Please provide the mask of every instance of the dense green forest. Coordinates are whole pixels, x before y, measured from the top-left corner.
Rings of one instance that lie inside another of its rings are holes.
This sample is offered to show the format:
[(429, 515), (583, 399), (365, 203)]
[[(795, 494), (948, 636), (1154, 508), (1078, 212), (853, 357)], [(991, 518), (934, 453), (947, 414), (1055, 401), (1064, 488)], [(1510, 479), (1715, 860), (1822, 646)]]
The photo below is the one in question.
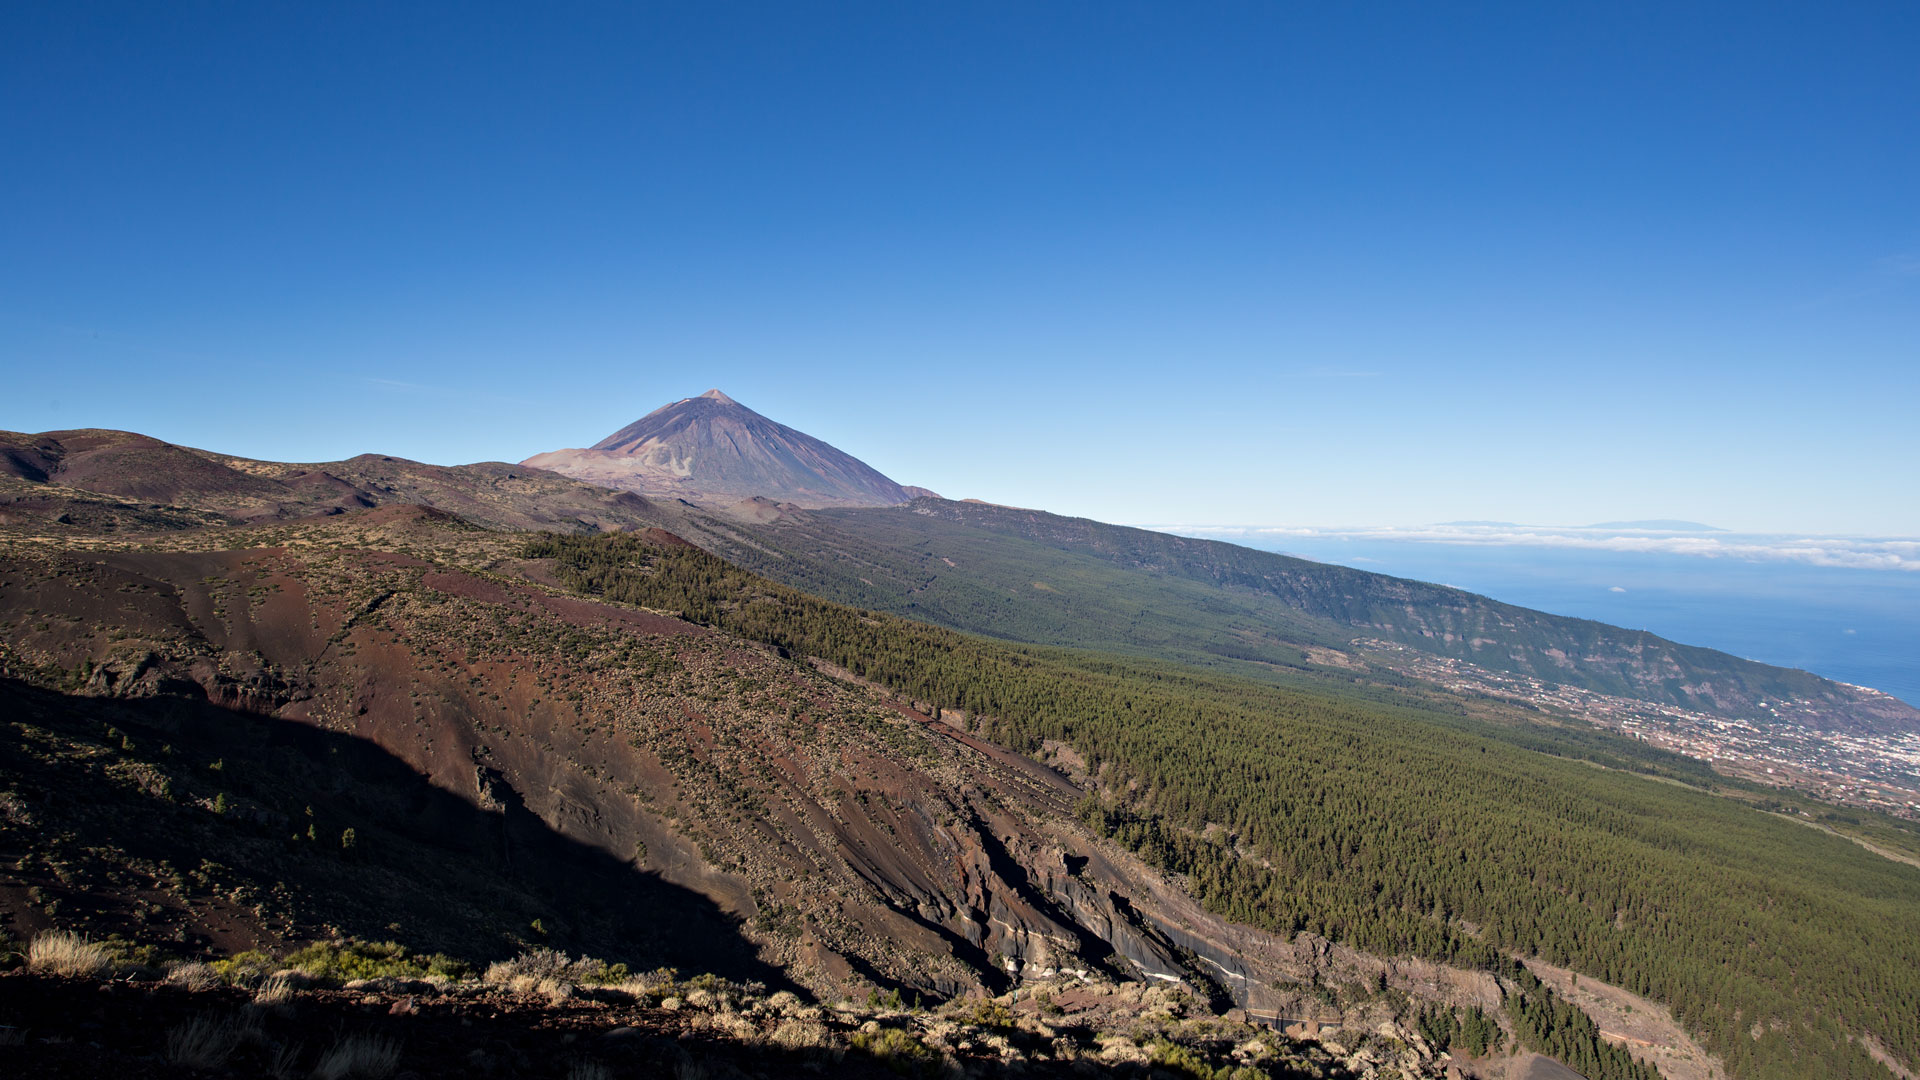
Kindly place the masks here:
[[(1023, 750), (1061, 739), (1088, 757), (1109, 794), (1084, 808), (1089, 823), (1179, 874), (1212, 910), (1280, 932), (1309, 930), (1374, 951), (1411, 953), (1474, 967), (1508, 971), (1510, 954), (1535, 955), (1662, 1001), (1742, 1078), (1886, 1077), (1854, 1037), (1869, 1032), (1910, 1063), (1920, 1048), (1920, 870), (1886, 861), (1847, 842), (1671, 780), (1707, 780), (1702, 765), (1602, 733), (1501, 726), (1452, 715), (1302, 692), (1167, 663), (1006, 644), (831, 604), (753, 576), (697, 549), (659, 549), (631, 536), (541, 537), (529, 543), (527, 557), (552, 559), (559, 579), (584, 592), (662, 610), (829, 661), (916, 697), (967, 710), (989, 737)], [(1527, 1022), (1535, 1040), (1591, 1043), (1549, 1007)]]
[[(1635, 1062), (1627, 1051), (1602, 1040), (1595, 1022), (1577, 1008), (1555, 996), (1547, 986), (1518, 963), (1509, 975), (1517, 989), (1504, 1000), (1520, 1041), (1565, 1063), (1589, 1080), (1659, 1080), (1659, 1073), (1652, 1065)], [(1466, 1036), (1477, 1034), (1471, 1015), (1463, 1027)]]

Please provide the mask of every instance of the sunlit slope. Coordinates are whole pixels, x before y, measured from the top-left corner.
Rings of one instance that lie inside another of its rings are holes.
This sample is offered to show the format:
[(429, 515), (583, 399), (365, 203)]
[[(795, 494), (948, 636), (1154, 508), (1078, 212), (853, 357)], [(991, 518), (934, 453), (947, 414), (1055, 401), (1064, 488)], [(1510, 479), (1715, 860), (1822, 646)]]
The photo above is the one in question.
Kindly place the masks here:
[(1616, 695), (1728, 715), (1761, 716), (1763, 702), (1815, 724), (1854, 731), (1920, 728), (1920, 712), (1888, 697), (1794, 670), (1765, 665), (1638, 631), (1516, 607), (1457, 589), (1329, 565), (1226, 544), (987, 504), (920, 499), (903, 508), (799, 512), (747, 527), (751, 542), (709, 544), (757, 572), (836, 600), (1019, 641), (1115, 650), (1254, 671), (1250, 664), (1339, 672), (1373, 640), (1396, 643), (1489, 668)]
[(1382, 952), (1405, 951), (1471, 965), (1499, 965), (1508, 953), (1537, 955), (1662, 999), (1744, 1077), (1885, 1076), (1857, 1040), (1870, 1033), (1911, 1064), (1920, 1042), (1920, 872), (1814, 830), (1669, 780), (1705, 778), (1704, 766), (1599, 733), (1563, 734), (1303, 693), (1177, 666), (1000, 643), (833, 605), (765, 582), (694, 549), (654, 550), (621, 537), (552, 537), (529, 547), (563, 582), (592, 594), (668, 610), (798, 653), (814, 655), (929, 701), (970, 711), (998, 742), (1035, 749), (1054, 739), (1083, 755), (1105, 794), (1082, 804), (1083, 818), (1153, 862), (1177, 872), (1217, 912), (1283, 933), (1307, 929)]
[(708, 535), (701, 541), (737, 563), (819, 596), (1009, 640), (1116, 650), (1207, 664), (1238, 660), (1300, 668), (1311, 666), (1310, 647), (1345, 649), (1351, 636), (1340, 625), (1259, 596), (1223, 591), (1212, 583), (1118, 566), (1090, 553), (1051, 547), (1022, 537), (916, 513), (815, 511), (784, 514), (771, 524), (743, 526), (744, 541)]

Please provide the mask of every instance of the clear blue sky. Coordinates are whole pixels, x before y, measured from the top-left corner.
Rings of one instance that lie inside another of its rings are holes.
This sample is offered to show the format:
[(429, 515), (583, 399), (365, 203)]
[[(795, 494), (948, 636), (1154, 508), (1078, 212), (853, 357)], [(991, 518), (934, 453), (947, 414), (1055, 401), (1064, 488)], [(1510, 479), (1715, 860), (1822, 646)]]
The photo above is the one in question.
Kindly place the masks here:
[(448, 464), (588, 444), (661, 403), (715, 386), (912, 484), (1124, 522), (1391, 524), (1476, 517), (1554, 523), (1661, 516), (1753, 529), (1920, 535), (1920, 4), (912, 3), (834, 4), (12, 3), (0, 12), (0, 428), (114, 426), (251, 456), (314, 461), (374, 450)]

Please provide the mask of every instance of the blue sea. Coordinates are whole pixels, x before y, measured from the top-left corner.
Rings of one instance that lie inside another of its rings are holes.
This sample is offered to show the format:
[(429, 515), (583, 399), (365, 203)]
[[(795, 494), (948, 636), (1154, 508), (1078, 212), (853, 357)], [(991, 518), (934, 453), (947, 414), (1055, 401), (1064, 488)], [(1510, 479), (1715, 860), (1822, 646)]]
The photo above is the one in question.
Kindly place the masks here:
[(1428, 541), (1329, 536), (1228, 536), (1209, 531), (1207, 536), (1357, 568), (1454, 586), (1525, 607), (1650, 631), (1678, 642), (1709, 647), (1765, 663), (1804, 669), (1837, 680), (1875, 688), (1920, 706), (1920, 573), (1652, 552), (1590, 551), (1519, 545), (1467, 545)]

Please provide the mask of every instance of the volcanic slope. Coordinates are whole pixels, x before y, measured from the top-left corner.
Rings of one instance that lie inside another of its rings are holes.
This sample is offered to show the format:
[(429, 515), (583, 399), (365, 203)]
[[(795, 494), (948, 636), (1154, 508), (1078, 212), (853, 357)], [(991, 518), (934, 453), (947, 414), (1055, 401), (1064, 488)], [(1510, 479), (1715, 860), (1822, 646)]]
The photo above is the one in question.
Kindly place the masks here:
[[(443, 898), (391, 878), (434, 842), (497, 838), (501, 863), (540, 862), (546, 842), (515, 837), (542, 828), (627, 875), (663, 880), (763, 929), (771, 956), (814, 986), (856, 979), (944, 994), (1007, 981), (992, 955), (1049, 968), (1076, 962), (1180, 974), (1183, 962), (1163, 934), (1090, 890), (1074, 902), (1122, 945), (1107, 944), (1030, 883), (1055, 877), (1073, 894), (1063, 868), (1101, 858), (1071, 815), (1083, 792), (1049, 768), (931, 719), (899, 697), (696, 623), (555, 591), (550, 560), (526, 557), (525, 542), (422, 508), (393, 507), (301, 523), (176, 533), (117, 550), (64, 551), (15, 542), (0, 567), (5, 676), (18, 714), (68, 728), (62, 739), (96, 738), (111, 722), (125, 744), (103, 741), (104, 780), (166, 802), (189, 831), (173, 851), (183, 858), (194, 832), (236, 821), (256, 825), (215, 894), (272, 895), (261, 878), (301, 866), (310, 824), (326, 846), (354, 827), (358, 854), (341, 872), (370, 878), (367, 897), (323, 880), (315, 896), (266, 913), (181, 907), (162, 918), (102, 915), (113, 929), (170, 941), (180, 930), (231, 948), (318, 929), (300, 911), (352, 932), (378, 932), (389, 895), (433, 948), (484, 954), (525, 935), (531, 900), (476, 890), (441, 927), (429, 914)], [(342, 767), (347, 794), (278, 789), (297, 759), (321, 762), (361, 746), (370, 761)], [(608, 949), (610, 929), (548, 896), (547, 931), (563, 944)], [(473, 804), (486, 826), (435, 827), (441, 794)], [(659, 534), (628, 540), (655, 558), (693, 550)], [(422, 835), (383, 841), (394, 821), (424, 821)], [(58, 813), (66, 798), (29, 799), (27, 813)], [(63, 899), (83, 908), (107, 896), (80, 888)], [(420, 775), (420, 784), (394, 783), (388, 761)], [(54, 780), (26, 777), (9, 786), (45, 792)], [(1138, 910), (1158, 910), (1150, 889), (1139, 891)], [(45, 916), (26, 910), (24, 929), (45, 926)], [(623, 943), (647, 960), (646, 941)]]
[(608, 487), (720, 506), (756, 496), (805, 507), (898, 505), (926, 492), (902, 487), (863, 462), (815, 438), (764, 417), (716, 390), (665, 405), (587, 449), (564, 449), (536, 455), (522, 463)]
[[(1473, 968), (1499, 970), (1511, 952), (1531, 953), (1665, 1001), (1743, 1076), (1880, 1075), (1865, 1046), (1884, 1043), (1909, 1064), (1920, 1029), (1905, 1008), (1920, 989), (1911, 967), (1920, 920), (1920, 873), (1866, 852), (1804, 846), (1807, 828), (1685, 786), (1712, 778), (1702, 764), (1588, 731), (1551, 733), (1302, 694), (1182, 667), (1001, 644), (839, 607), (772, 586), (691, 548), (644, 555), (631, 539), (612, 536), (536, 540), (528, 553), (553, 560), (555, 578), (590, 593), (673, 611), (801, 655), (817, 656), (936, 706), (960, 710), (997, 743), (1053, 757), (1097, 793), (1079, 804), (1082, 821), (1183, 881), (1211, 911), (1284, 938), (1304, 931), (1385, 953), (1408, 953)], [(1857, 979), (1851, 965), (1871, 956), (1875, 974)], [(1679, 786), (1629, 775), (1637, 770), (1683, 781)]]
[[(1210, 915), (1164, 875), (1091, 832), (1073, 813), (1086, 791), (1053, 769), (930, 716), (896, 693), (712, 627), (551, 587), (569, 565), (523, 540), (419, 507), (388, 507), (290, 523), (177, 531), (74, 548), (19, 529), (0, 546), (0, 811), (0, 909), (11, 935), (78, 928), (138, 956), (195, 958), (259, 949), (282, 954), (310, 940), (398, 938), (479, 964), (536, 946), (591, 952), (640, 969), (660, 964), (837, 996), (892, 989), (935, 1000), (1063, 979), (1078, 991), (1132, 980), (1190, 986), (1205, 1000), (1376, 1030), (1477, 1008), (1496, 1016), (1521, 983), (1411, 959), (1391, 963), (1315, 939), (1287, 940)], [(797, 595), (735, 573), (664, 533), (626, 535), (632, 565), (745, 583), (737, 601)], [(1328, 1067), (1279, 1072), (1314, 1077), (1405, 1056), (1313, 1051)], [(1428, 1075), (1431, 1047), (1403, 1075)]]
[[(1047, 971), (1181, 979), (1239, 1004), (1297, 1017), (1330, 1005), (1355, 1023), (1418, 988), (1453, 1007), (1497, 1007), (1515, 1032), (1606, 1077), (1631, 1075), (1571, 1013), (1533, 1006), (1516, 951), (1664, 1000), (1742, 1076), (1876, 1074), (1859, 1038), (1913, 1062), (1920, 872), (1741, 804), (1633, 772), (1705, 784), (1704, 768), (1628, 741), (1326, 698), (1164, 663), (1011, 645), (817, 601), (660, 534), (514, 536), (420, 508), (388, 507), (310, 520), (67, 542), (35, 529), (11, 529), (0, 568), (0, 663), (24, 705), (8, 730), (8, 910), (20, 930), (95, 920), (147, 944), (281, 942), (311, 932), (445, 924), (434, 944), (478, 954), (540, 939), (649, 964), (684, 946), (765, 966), (821, 990), (880, 985), (942, 996)], [(417, 798), (495, 825), (417, 829), (377, 783), (285, 778), (332, 754), (325, 736), (355, 740), (420, 777)], [(613, 900), (625, 875), (642, 875), (687, 914), (655, 941)], [(94, 784), (152, 808), (151, 837), (92, 807)], [(409, 869), (458, 856), (461, 842), (489, 850), (442, 891)], [(576, 856), (615, 886), (572, 894), (542, 868)], [(349, 849), (367, 889), (331, 867)]]
[[(777, 963), (822, 986), (862, 971), (887, 983), (949, 992), (995, 978), (982, 947), (1020, 956), (1024, 947), (982, 937), (971, 965), (951, 955), (967, 941), (894, 913), (882, 894), (910, 909), (947, 889), (946, 915), (964, 909), (966, 881), (928, 883), (950, 859), (964, 862), (969, 829), (998, 815), (989, 807), (939, 802), (913, 812), (867, 795), (913, 789), (921, 771), (942, 767), (929, 739), (884, 738), (916, 722), (795, 663), (676, 619), (569, 599), (537, 586), (467, 572), (401, 552), (497, 537), (428, 511), (392, 507), (283, 531), (220, 530), (215, 549), (175, 536), (170, 550), (8, 559), (0, 589), (8, 601), (6, 669), (40, 687), (58, 686), (61, 671), (91, 706), (133, 702), (116, 721), (133, 741), (209, 752), (145, 782), (189, 806), (225, 794), (225, 817), (272, 823), (228, 858), (219, 890), (268, 896), (267, 876), (296, 878), (304, 851), (279, 849), (307, 824), (305, 793), (289, 801), (235, 749), (209, 774), (222, 745), (256, 743), (260, 756), (304, 730), (358, 738), (422, 776), (420, 790), (450, 793), (498, 822), (448, 830), (454, 842), (499, 835), (503, 859), (533, 878), (550, 877), (514, 833), (544, 830), (613, 864), (610, 871), (700, 894), (725, 918), (763, 920)], [(288, 915), (310, 909), (349, 932), (376, 933), (389, 920), (354, 913), (402, 906), (429, 946), (483, 955), (523, 935), (540, 909), (478, 891), (443, 922), (430, 914), (440, 899), (389, 880), (415, 863), (415, 843), (383, 843), (380, 822), (419, 817), (364, 792), (317, 811), (327, 842), (354, 826), (366, 896), (328, 886), (311, 902), (288, 901)], [(603, 924), (647, 925), (579, 902), (540, 920), (553, 942), (666, 963), (651, 941), (608, 942)], [(222, 714), (173, 716), (155, 701), (200, 698)], [(221, 913), (219, 933), (268, 934), (260, 919)], [(964, 766), (988, 790), (995, 785), (991, 761)], [(220, 939), (199, 914), (182, 911), (194, 932)], [(983, 911), (995, 909), (988, 885), (973, 884)], [(316, 929), (298, 922), (273, 931), (278, 937)], [(1071, 938), (1042, 917), (1040, 936)], [(681, 936), (670, 921), (654, 932), (665, 942)], [(392, 887), (413, 904), (380, 903)]]
[(1393, 683), (1381, 649), (1399, 646), (1485, 668), (1626, 698), (1744, 719), (1777, 715), (1819, 729), (1861, 732), (1920, 731), (1920, 712), (1885, 694), (1605, 624), (1521, 608), (1457, 589), (1303, 560), (1233, 545), (982, 503), (923, 498), (903, 507), (740, 514), (739, 536), (702, 535), (702, 544), (754, 571), (831, 599), (1012, 640), (1126, 652), (1230, 669), (1252, 677)]

